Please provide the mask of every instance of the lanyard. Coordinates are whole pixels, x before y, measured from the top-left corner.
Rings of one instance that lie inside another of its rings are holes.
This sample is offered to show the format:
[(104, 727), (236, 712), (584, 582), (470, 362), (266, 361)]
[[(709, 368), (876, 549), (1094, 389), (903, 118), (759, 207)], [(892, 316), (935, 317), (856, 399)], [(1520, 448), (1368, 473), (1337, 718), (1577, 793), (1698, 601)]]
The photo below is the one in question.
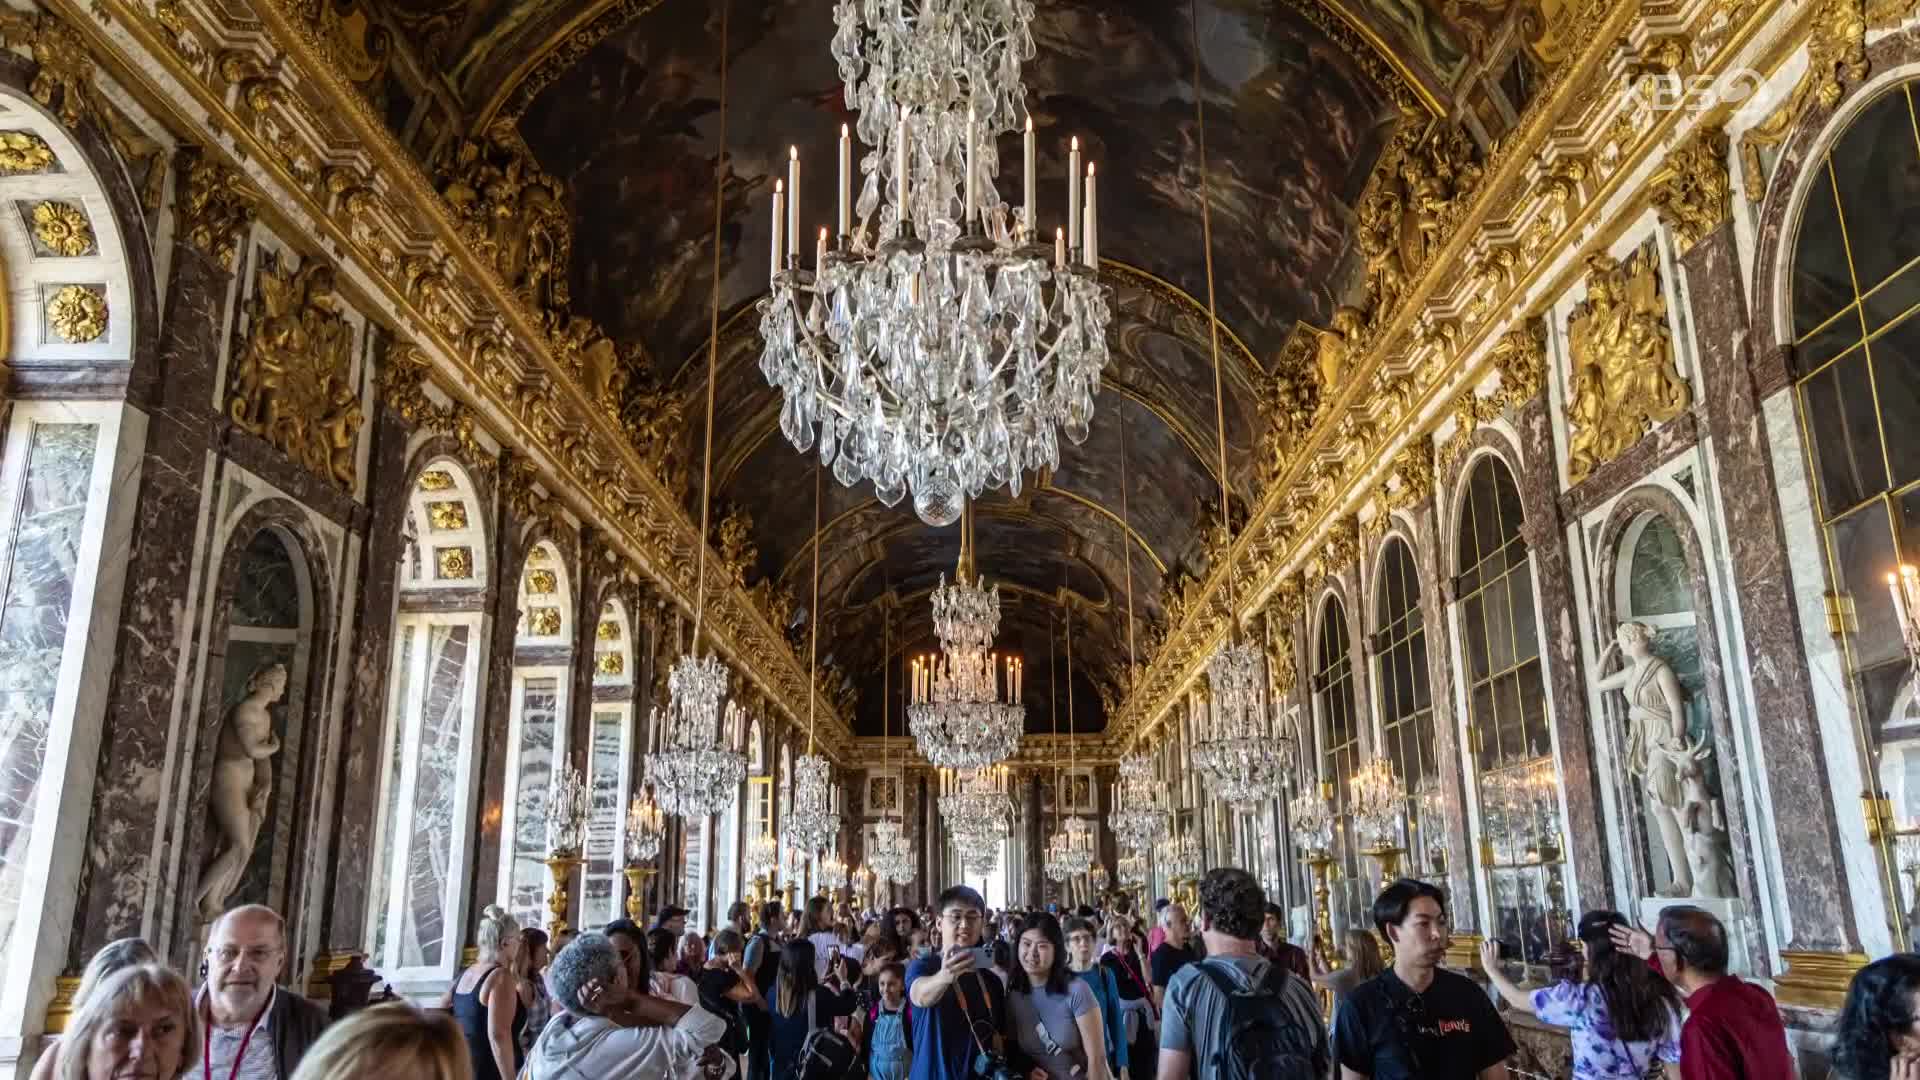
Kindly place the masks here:
[[(247, 1028), (233, 1061), (228, 1080), (236, 1080), (252, 1036), (271, 1005), (273, 997), (270, 993), (268, 998)], [(211, 1006), (209, 1002), (209, 1021), (203, 1033), (203, 1080), (212, 1080), (211, 1065)]]

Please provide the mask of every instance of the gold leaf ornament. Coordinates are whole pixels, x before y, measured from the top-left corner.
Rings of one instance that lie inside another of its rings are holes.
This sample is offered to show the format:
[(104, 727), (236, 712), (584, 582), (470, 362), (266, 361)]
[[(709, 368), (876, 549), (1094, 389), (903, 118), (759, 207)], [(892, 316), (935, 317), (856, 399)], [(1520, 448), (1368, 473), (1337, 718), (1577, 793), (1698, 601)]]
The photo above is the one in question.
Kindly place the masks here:
[(80, 208), (66, 202), (49, 199), (34, 206), (31, 216), (35, 237), (48, 251), (63, 257), (77, 257), (89, 254), (96, 250), (95, 236), (86, 215)]
[(48, 301), (47, 314), (52, 329), (67, 343), (82, 344), (94, 342), (105, 335), (108, 324), (108, 305), (102, 290), (96, 287), (69, 285), (58, 289)]
[(46, 142), (34, 133), (23, 131), (0, 131), (0, 175), (24, 175), (51, 171), (55, 164), (54, 154)]

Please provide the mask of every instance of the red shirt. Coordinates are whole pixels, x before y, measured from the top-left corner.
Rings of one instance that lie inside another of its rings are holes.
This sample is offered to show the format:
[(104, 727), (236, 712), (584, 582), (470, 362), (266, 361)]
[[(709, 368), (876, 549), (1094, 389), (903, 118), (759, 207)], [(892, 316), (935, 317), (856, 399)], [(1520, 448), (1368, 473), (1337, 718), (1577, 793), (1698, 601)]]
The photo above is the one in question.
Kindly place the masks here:
[(1269, 946), (1263, 938), (1256, 941), (1256, 949), (1259, 955), (1306, 980), (1310, 980), (1311, 970), (1307, 954), (1303, 949), (1283, 940), (1274, 945)]
[(1768, 991), (1729, 975), (1695, 991), (1686, 1001), (1690, 1013), (1681, 1032), (1680, 1072), (1683, 1080), (1787, 1080), (1794, 1076), (1794, 1067), (1777, 1004)]

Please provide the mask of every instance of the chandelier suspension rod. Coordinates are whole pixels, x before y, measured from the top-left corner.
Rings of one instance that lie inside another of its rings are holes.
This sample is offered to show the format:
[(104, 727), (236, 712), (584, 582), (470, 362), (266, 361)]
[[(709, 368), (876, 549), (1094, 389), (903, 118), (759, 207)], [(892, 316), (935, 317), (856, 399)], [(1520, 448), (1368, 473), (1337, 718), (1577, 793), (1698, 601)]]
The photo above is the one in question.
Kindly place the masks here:
[[(1224, 397), (1217, 310), (1210, 210), (1210, 191), (1201, 65), (1199, 49), (1198, 0), (1190, 0), (1190, 19), (1197, 131), (1198, 167), (1200, 182), (1205, 271), (1216, 410), (1217, 461), (1221, 494), (1220, 514), (1222, 526), (1230, 544), (1232, 536), (1224, 423)], [(1226, 575), (1227, 600), (1230, 623), (1230, 640), (1238, 641), (1239, 620), (1234, 597), (1233, 574), (1229, 571)]]
[(816, 455), (815, 474), (815, 497), (812, 565), (812, 604), (809, 612), (810, 650), (808, 708), (809, 718), (807, 755), (814, 755), (816, 721), (818, 632), (820, 620), (819, 606), (821, 489), (821, 466)]
[(1123, 408), (1118, 410), (1120, 427), (1121, 459), (1122, 545), (1124, 554), (1129, 657), (1129, 666), (1127, 672), (1128, 692), (1131, 694), (1136, 660), (1133, 597), (1131, 570), (1131, 550), (1133, 539), (1128, 516), (1128, 495), (1127, 444), (1125, 412)]
[(712, 279), (702, 482), (701, 515), (697, 560), (694, 634), (691, 653), (698, 656), (704, 612), (706, 586), (705, 567), (709, 538), (711, 494), (711, 473), (721, 287), (721, 240), (723, 224), (724, 185), (727, 166), (726, 143), (728, 92), (728, 51), (730, 0), (722, 0), (720, 7), (720, 80), (715, 185), (714, 225), (712, 236)]

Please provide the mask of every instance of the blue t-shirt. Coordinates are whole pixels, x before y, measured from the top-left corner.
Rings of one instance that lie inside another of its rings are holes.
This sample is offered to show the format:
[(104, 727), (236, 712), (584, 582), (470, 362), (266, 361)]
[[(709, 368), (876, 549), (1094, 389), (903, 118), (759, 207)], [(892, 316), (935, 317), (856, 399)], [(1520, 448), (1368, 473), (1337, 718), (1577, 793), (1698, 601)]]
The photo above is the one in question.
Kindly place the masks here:
[[(911, 1008), (911, 1042), (913, 1054), (909, 1080), (966, 1080), (980, 1049), (968, 1024), (969, 1011), (977, 1025), (979, 1043), (991, 1046), (994, 1036), (1004, 1029), (1006, 994), (1000, 979), (991, 971), (977, 970), (961, 977), (932, 1008)], [(915, 980), (940, 972), (943, 958), (938, 952), (916, 959), (907, 969), (905, 982), (910, 996)]]

